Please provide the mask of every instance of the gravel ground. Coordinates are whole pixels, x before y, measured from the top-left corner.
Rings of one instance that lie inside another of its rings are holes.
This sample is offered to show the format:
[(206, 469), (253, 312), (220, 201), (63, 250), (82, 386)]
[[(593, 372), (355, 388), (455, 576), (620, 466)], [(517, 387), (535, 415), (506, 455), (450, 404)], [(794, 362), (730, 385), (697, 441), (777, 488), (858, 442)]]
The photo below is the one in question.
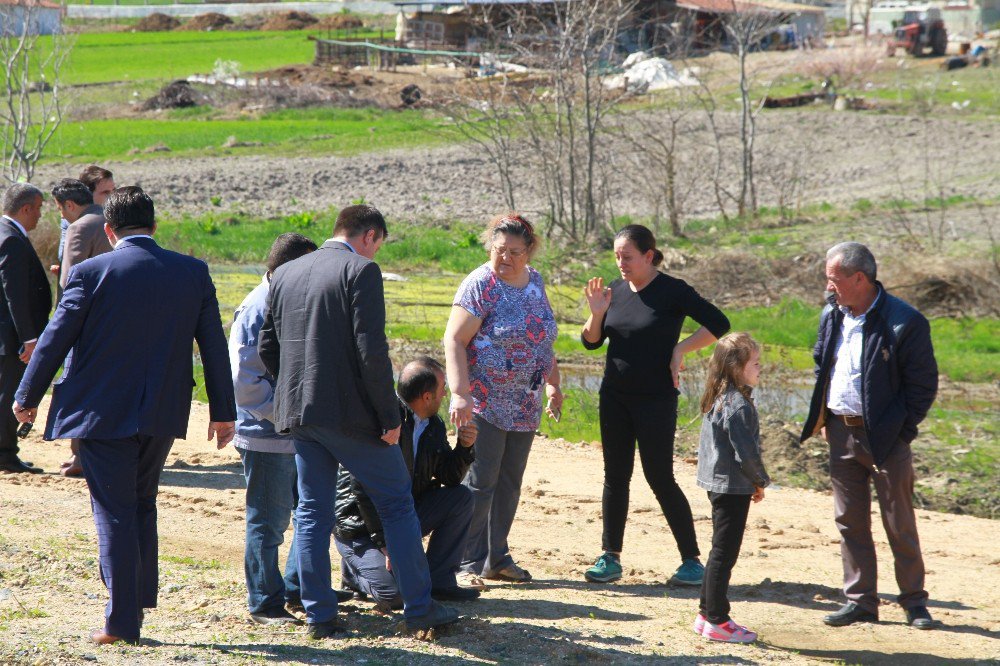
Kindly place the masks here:
[[(441, 148), (383, 152), (344, 157), (260, 157), (164, 158), (108, 164), (120, 184), (139, 184), (152, 194), (162, 215), (201, 214), (214, 209), (210, 197), (222, 197), (222, 208), (267, 216), (339, 206), (362, 197), (396, 219), (481, 219), (505, 208), (495, 171), (482, 150), (471, 144), (458, 144)], [(776, 204), (783, 190), (786, 198), (846, 205), (861, 198), (876, 200), (889, 197), (918, 199), (927, 176), (932, 190), (978, 197), (996, 197), (1000, 191), (1000, 125), (941, 119), (930, 121), (926, 154), (923, 149), (925, 133), (921, 119), (888, 115), (813, 111), (780, 111), (761, 114), (757, 158), (761, 204)], [(715, 215), (709, 172), (712, 165), (711, 134), (697, 127), (681, 138), (688, 216)], [(612, 174), (612, 201), (615, 214), (649, 215), (653, 209), (634, 166), (629, 165), (635, 150), (620, 150), (606, 167)], [(528, 166), (519, 174), (517, 207), (534, 214), (544, 209), (543, 182)], [(43, 166), (34, 180), (44, 188), (60, 177), (76, 174), (79, 164)], [(737, 152), (726, 164), (728, 182), (735, 187)], [(731, 129), (736, 118), (724, 117), (721, 123)], [(788, 184), (794, 179), (802, 183), (797, 191)], [(644, 121), (655, 132), (655, 118)]]

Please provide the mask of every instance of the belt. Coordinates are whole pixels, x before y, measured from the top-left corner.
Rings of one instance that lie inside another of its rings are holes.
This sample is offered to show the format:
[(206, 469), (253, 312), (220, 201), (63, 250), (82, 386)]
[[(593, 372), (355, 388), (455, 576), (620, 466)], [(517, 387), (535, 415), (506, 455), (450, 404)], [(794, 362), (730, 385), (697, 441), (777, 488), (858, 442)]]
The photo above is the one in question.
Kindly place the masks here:
[(850, 415), (843, 415), (833, 414), (832, 416), (846, 425), (850, 427), (864, 427), (864, 421), (862, 416)]

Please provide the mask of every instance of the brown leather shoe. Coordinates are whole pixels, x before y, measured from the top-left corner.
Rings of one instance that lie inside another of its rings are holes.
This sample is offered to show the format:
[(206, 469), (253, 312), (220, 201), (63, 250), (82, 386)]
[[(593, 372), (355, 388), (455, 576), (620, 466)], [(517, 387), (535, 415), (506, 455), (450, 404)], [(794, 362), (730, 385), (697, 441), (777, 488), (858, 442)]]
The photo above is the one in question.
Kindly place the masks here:
[(90, 633), (90, 640), (97, 645), (109, 645), (121, 642), (135, 642), (133, 641), (126, 641), (126, 639), (108, 634), (103, 630), (95, 630)]

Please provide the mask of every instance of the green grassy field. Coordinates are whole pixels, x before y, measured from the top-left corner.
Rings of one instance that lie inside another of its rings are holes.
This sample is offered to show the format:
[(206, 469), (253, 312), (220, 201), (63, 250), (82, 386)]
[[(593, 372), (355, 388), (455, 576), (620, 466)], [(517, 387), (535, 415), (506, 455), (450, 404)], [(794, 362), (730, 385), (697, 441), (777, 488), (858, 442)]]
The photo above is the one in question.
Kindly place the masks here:
[(72, 84), (143, 80), (148, 79), (167, 80), (212, 72), (216, 60), (237, 61), (242, 72), (266, 70), (284, 65), (311, 62), (314, 54), (314, 43), (307, 41), (307, 31), (271, 32), (232, 31), (202, 32), (132, 32), (85, 33), (77, 36), (67, 67), (65, 83)]
[[(189, 156), (280, 153), (284, 155), (311, 154), (342, 155), (374, 150), (432, 145), (449, 141), (451, 134), (432, 113), (415, 110), (398, 110), (315, 108), (285, 110), (264, 114), (258, 118), (223, 120), (200, 117), (195, 114), (172, 114), (163, 119), (98, 120), (64, 123), (47, 148), (46, 160), (105, 161), (164, 155)], [(232, 148), (222, 146), (231, 136), (242, 142), (256, 142), (262, 145)], [(159, 145), (168, 147), (170, 152), (141, 152)]]

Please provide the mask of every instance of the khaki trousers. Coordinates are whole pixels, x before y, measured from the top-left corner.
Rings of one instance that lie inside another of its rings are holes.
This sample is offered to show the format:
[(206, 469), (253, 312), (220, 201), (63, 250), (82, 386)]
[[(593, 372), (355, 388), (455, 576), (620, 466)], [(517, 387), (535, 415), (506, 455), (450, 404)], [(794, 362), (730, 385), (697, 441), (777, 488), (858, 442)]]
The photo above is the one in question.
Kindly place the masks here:
[(928, 595), (924, 588), (925, 569), (921, 553), (913, 504), (914, 473), (910, 445), (898, 441), (880, 471), (876, 471), (864, 427), (851, 427), (831, 416), (826, 423), (826, 435), (830, 448), (830, 470), (834, 496), (835, 521), (841, 536), (841, 548), (844, 573), (844, 591), (847, 598), (869, 612), (878, 613), (876, 552), (871, 530), (871, 496), (870, 483), (874, 482), (882, 520), (894, 558), (895, 574), (900, 591), (898, 601), (904, 609), (925, 605)]

